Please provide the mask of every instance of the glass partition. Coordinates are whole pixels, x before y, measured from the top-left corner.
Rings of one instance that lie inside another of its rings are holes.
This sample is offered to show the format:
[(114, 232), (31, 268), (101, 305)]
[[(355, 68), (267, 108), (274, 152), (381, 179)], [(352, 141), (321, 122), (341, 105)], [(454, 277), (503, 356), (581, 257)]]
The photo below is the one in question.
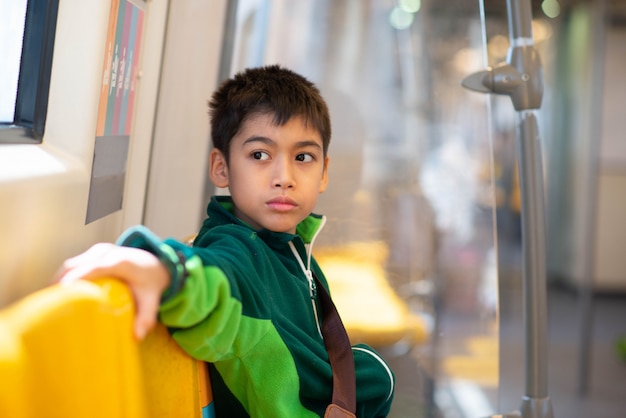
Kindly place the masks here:
[[(238, 0), (237, 26), (231, 67), (234, 72), (249, 66), (280, 63), (308, 77), (319, 86), (330, 107), (333, 126), (330, 154), (330, 183), (316, 210), (329, 216), (329, 223), (313, 249), (324, 269), (352, 340), (369, 342), (389, 361), (398, 379), (391, 417), (480, 417), (519, 409), (526, 382), (521, 207), (516, 128), (518, 117), (508, 97), (482, 94), (463, 89), (460, 82), (471, 73), (505, 62), (509, 46), (507, 6), (516, 2), (493, 1), (345, 0)], [(557, 416), (623, 416), (625, 398), (622, 387), (613, 383), (624, 379), (623, 359), (625, 292), (623, 261), (619, 218), (623, 183), (623, 135), (619, 124), (623, 101), (623, 59), (626, 7), (620, 2), (607, 0), (600, 2), (533, 1), (533, 39), (544, 69), (544, 96), (538, 119), (546, 188), (549, 346), (548, 361), (549, 392)]]
[[(486, 67), (484, 19), (476, 2), (369, 1), (266, 1), (240, 0), (232, 72), (251, 66), (280, 63), (315, 81), (330, 106), (333, 131), (330, 149), (330, 186), (321, 197), (317, 210), (330, 218), (313, 251), (325, 272), (354, 342), (363, 341), (376, 347), (395, 370), (398, 382), (391, 417), (488, 416), (498, 410), (499, 364), (497, 242), (494, 228), (496, 208), (508, 206), (511, 198), (494, 180), (513, 175), (494, 165), (489, 97), (463, 90), (461, 80), (468, 74)], [(506, 13), (495, 18), (493, 50), (505, 55), (507, 47)], [(508, 131), (495, 133), (510, 142)], [(500, 123), (506, 124), (507, 113), (502, 111)]]

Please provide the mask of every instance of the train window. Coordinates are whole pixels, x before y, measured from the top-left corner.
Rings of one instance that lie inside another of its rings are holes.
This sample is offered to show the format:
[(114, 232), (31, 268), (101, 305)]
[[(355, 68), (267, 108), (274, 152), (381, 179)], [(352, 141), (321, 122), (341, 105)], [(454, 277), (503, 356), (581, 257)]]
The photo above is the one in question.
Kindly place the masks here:
[(3, 58), (0, 64), (0, 137), (0, 143), (40, 143), (43, 136), (47, 110), (51, 67), (58, 6), (58, 0), (10, 0), (0, 2), (0, 54)]

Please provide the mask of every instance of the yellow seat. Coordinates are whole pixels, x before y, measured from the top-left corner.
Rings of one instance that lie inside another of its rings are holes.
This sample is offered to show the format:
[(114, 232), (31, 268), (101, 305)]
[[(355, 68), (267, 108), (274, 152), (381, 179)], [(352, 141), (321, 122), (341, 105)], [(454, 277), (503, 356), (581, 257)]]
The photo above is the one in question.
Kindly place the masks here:
[(375, 347), (388, 347), (401, 342), (410, 346), (423, 343), (429, 336), (429, 327), (425, 320), (411, 311), (404, 300), (400, 298), (387, 281), (384, 266), (387, 255), (387, 247), (383, 242), (357, 242), (331, 247), (318, 247), (315, 251), (315, 257), (327, 278), (333, 299), (352, 343), (365, 343)]
[(104, 279), (94, 282), (82, 281), (65, 286), (55, 285), (32, 294), (0, 312), (0, 416), (13, 418), (42, 417), (52, 418), (95, 417), (163, 418), (170, 417), (214, 417), (212, 397), (206, 364), (193, 359), (184, 353), (170, 337), (164, 326), (160, 324), (141, 342), (137, 342), (132, 333), (134, 307), (131, 294), (125, 285), (115, 279)]

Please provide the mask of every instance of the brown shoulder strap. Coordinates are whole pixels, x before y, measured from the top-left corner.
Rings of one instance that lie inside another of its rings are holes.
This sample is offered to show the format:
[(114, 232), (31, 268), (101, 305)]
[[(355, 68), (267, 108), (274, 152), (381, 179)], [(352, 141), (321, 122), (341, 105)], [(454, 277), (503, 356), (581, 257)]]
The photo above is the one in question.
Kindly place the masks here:
[(332, 403), (337, 405), (355, 414), (356, 408), (356, 384), (353, 353), (349, 339), (345, 329), (334, 304), (327, 291), (317, 277), (313, 273), (316, 283), (316, 285), (323, 316), (322, 325), (322, 332), (324, 339), (324, 343), (328, 353), (333, 375), (333, 388)]

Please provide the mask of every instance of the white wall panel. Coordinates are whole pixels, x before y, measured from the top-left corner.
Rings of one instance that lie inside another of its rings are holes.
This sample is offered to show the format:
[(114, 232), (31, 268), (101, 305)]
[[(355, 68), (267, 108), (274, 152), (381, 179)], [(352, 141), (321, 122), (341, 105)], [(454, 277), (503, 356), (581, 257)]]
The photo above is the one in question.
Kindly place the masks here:
[(144, 223), (156, 233), (164, 237), (170, 236), (181, 238), (197, 232), (201, 216), (204, 211), (202, 195), (206, 176), (210, 137), (208, 102), (217, 83), (223, 24), (226, 11), (226, 1), (177, 0), (171, 3), (165, 47), (163, 71), (158, 103), (154, 142)]
[(0, 307), (34, 290), (47, 285), (64, 259), (79, 253), (97, 241), (113, 241), (127, 224), (137, 223), (143, 210), (146, 177), (152, 131), (167, 7), (167, 0), (153, 0), (148, 2), (144, 41), (143, 76), (140, 82), (136, 106), (134, 130), (131, 134), (131, 146), (124, 209), (85, 226), (85, 220), (96, 129), (96, 123), (110, 5), (108, 1), (62, 0), (59, 6), (45, 135), (41, 145), (0, 145)]

